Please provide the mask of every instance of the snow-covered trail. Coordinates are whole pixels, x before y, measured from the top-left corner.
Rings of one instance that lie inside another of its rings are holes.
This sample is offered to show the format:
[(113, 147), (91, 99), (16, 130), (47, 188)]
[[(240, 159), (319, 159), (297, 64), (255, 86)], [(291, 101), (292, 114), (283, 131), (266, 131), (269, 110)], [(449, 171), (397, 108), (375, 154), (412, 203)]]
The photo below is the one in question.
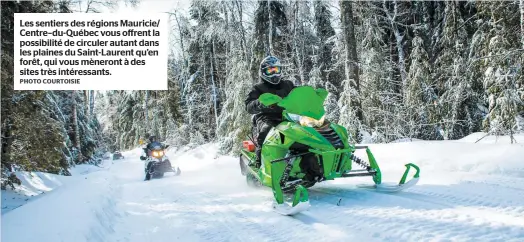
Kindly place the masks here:
[[(214, 144), (175, 154), (169, 153), (171, 159), (182, 167), (182, 175), (177, 177), (167, 173), (164, 178), (143, 182), (143, 163), (139, 160), (137, 150), (125, 153), (126, 160), (117, 161), (108, 169), (88, 176), (85, 182), (46, 196), (2, 216), (2, 241), (31, 241), (36, 238), (40, 241), (341, 241), (524, 241), (524, 145), (472, 144), (468, 142), (422, 142), (415, 142), (370, 146), (382, 168), (384, 182), (397, 182), (402, 173), (404, 163), (413, 162), (421, 166), (421, 180), (417, 186), (401, 193), (386, 194), (356, 189), (356, 184), (371, 183), (371, 178), (342, 179), (318, 184), (310, 189), (311, 208), (306, 212), (290, 217), (271, 212), (272, 192), (267, 188), (249, 188), (240, 174), (237, 157), (217, 156)], [(92, 188), (93, 182), (100, 184), (97, 191)], [(34, 223), (47, 220), (49, 225)], [(62, 203), (55, 206), (49, 206), (49, 202)], [(78, 200), (92, 196), (91, 201)], [(36, 212), (38, 206), (47, 211)], [(33, 231), (31, 236), (21, 231)], [(57, 214), (53, 209), (65, 210)], [(80, 207), (68, 209), (75, 205)]]
[[(505, 177), (499, 171), (507, 164), (513, 164), (519, 154), (524, 155), (524, 146), (506, 147), (497, 149), (497, 145), (475, 144), (463, 144), (451, 142), (416, 142), (374, 146), (378, 157), (381, 161), (385, 179), (392, 181), (399, 179), (403, 171), (402, 161), (390, 153), (392, 149), (401, 152), (415, 146), (421, 147), (412, 156), (427, 156), (419, 159), (423, 169), (422, 180), (419, 185), (402, 193), (386, 194), (356, 189), (355, 184), (371, 182), (369, 178), (345, 179), (319, 184), (310, 190), (312, 208), (307, 212), (291, 217), (281, 216), (271, 211), (272, 192), (268, 189), (256, 189), (248, 187), (240, 174), (237, 159), (230, 157), (214, 158), (214, 148), (208, 147), (189, 151), (172, 158), (184, 169), (181, 177), (168, 176), (148, 182), (141, 181), (142, 163), (130, 160), (117, 169), (123, 192), (117, 203), (124, 215), (115, 226), (115, 232), (111, 238), (115, 241), (164, 241), (172, 239), (176, 241), (320, 241), (358, 240), (367, 241), (410, 241), (443, 240), (524, 241), (524, 177), (519, 177), (524, 170), (516, 167), (505, 173), (518, 176)], [(458, 163), (434, 164), (435, 160), (446, 161), (450, 155), (440, 154), (442, 149), (453, 151), (455, 159), (464, 159), (464, 155), (471, 158)], [(513, 157), (511, 161), (488, 162), (498, 157)], [(388, 165), (386, 157), (393, 158), (396, 162)], [(488, 150), (477, 150), (481, 146)], [(439, 154), (439, 158), (430, 156)]]
[[(181, 166), (183, 176), (177, 177), (167, 174), (163, 179), (156, 179), (146, 182), (142, 181), (143, 163), (131, 159), (114, 167), (119, 172), (115, 175), (121, 183), (121, 196), (115, 200), (119, 211), (122, 215), (114, 226), (115, 232), (109, 237), (109, 241), (256, 241), (275, 241), (314, 240), (333, 241), (343, 238), (351, 238), (356, 234), (348, 233), (349, 229), (339, 226), (328, 228), (313, 216), (287, 217), (273, 213), (270, 207), (272, 199), (271, 189), (255, 189), (248, 187), (240, 173), (237, 160), (230, 157), (213, 159), (211, 155), (204, 155), (205, 150), (192, 152), (176, 159)], [(205, 158), (200, 161), (198, 157)]]

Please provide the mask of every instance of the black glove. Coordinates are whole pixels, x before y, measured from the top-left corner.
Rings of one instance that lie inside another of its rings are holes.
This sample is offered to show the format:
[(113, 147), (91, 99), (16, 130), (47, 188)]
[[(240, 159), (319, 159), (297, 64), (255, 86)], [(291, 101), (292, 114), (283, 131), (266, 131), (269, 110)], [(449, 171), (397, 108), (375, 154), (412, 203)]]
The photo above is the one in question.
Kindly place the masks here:
[(261, 111), (259, 112), (263, 111), (266, 106), (262, 104), (259, 100), (255, 100), (254, 103), (255, 106), (257, 111)]
[(284, 109), (277, 105), (278, 104), (273, 104), (269, 106), (266, 106), (263, 104), (258, 100), (254, 100), (251, 105), (253, 105), (257, 113), (281, 113)]
[(140, 160), (146, 160), (146, 157), (142, 156), (140, 156)]
[(247, 106), (246, 108), (249, 113), (253, 114), (257, 114), (263, 112), (263, 110), (265, 106), (262, 104), (261, 104), (259, 100), (252, 100)]
[(275, 104), (268, 106), (264, 106), (263, 110), (265, 111), (263, 112), (274, 113), (281, 113), (284, 109), (276, 104)]

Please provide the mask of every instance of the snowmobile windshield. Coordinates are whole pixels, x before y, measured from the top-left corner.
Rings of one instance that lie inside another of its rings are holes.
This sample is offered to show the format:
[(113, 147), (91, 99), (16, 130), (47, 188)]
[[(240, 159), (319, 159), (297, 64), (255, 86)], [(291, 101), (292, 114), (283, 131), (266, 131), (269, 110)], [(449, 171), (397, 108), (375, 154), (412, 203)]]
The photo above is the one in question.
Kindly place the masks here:
[(284, 108), (286, 112), (298, 115), (310, 117), (314, 119), (320, 120), (325, 114), (324, 105), (323, 105), (328, 93), (325, 89), (315, 89), (310, 86), (302, 86), (294, 89), (283, 99), (277, 105)]
[(158, 142), (155, 141), (155, 142), (150, 143), (149, 146), (151, 150), (162, 150), (164, 149), (164, 145), (162, 143)]

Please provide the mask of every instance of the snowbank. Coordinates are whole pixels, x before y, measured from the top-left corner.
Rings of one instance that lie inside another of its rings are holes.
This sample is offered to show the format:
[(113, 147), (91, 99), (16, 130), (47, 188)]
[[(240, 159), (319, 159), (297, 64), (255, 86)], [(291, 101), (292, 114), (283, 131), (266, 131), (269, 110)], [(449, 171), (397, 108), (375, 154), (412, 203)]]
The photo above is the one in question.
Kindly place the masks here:
[(183, 171), (190, 171), (199, 170), (203, 168), (208, 167), (211, 165), (215, 165), (223, 161), (218, 154), (219, 144), (205, 144), (196, 147), (192, 149), (188, 149), (184, 148), (177, 150), (171, 150), (166, 153), (174, 165), (180, 166)]
[(63, 181), (62, 179), (67, 180), (67, 177), (63, 177), (56, 175), (47, 173), (39, 172), (15, 172), (15, 175), (20, 179), (22, 184), (19, 186), (15, 185), (16, 189), (12, 190), (10, 186), (5, 190), (1, 190), (2, 204), (2, 215), (7, 212), (22, 206), (26, 203), (35, 199), (39, 196), (51, 191), (57, 187), (61, 186)]
[[(502, 136), (488, 135), (484, 132), (477, 132), (469, 135), (463, 138), (458, 140), (458, 141), (463, 142), (478, 143), (482, 143), (487, 144), (485, 143), (494, 144), (511, 144), (511, 139), (509, 135)], [(524, 144), (524, 133), (519, 133), (521, 134), (515, 134), (513, 138), (514, 138), (514, 143), (523, 144)]]
[[(484, 132), (476, 132), (457, 140), (448, 140), (450, 141), (463, 142), (472, 143), (507, 144), (511, 144), (511, 139), (509, 135), (500, 136), (492, 135), (488, 135)], [(414, 138), (401, 138), (387, 143), (397, 143), (410, 142), (427, 141), (423, 140)], [(513, 136), (513, 143), (520, 143), (520, 144), (524, 143), (524, 133), (518, 133)], [(363, 140), (360, 144), (374, 144), (372, 141), (372, 136), (366, 133)]]
[[(56, 177), (48, 179), (54, 181), (58, 180), (61, 187), (53, 192), (39, 198), (38, 201), (25, 204), (22, 208), (13, 210), (2, 215), (1, 239), (6, 242), (15, 241), (41, 241), (44, 237), (46, 241), (103, 241), (106, 234), (112, 231), (112, 223), (118, 217), (112, 197), (118, 192), (113, 181), (112, 176), (108, 175), (109, 171), (103, 169), (86, 176)], [(36, 182), (36, 178), (27, 181)]]
[[(485, 134), (474, 134), (461, 140), (451, 141), (427, 141), (405, 142), (386, 144), (373, 144), (369, 145), (382, 171), (383, 180), (395, 181), (399, 179), (405, 169), (404, 164), (409, 163), (416, 163), (421, 169), (421, 177), (428, 173), (436, 173), (459, 172), (472, 174), (510, 176), (524, 179), (524, 136), (516, 136), (519, 143), (513, 144), (509, 144), (509, 137), (505, 136), (500, 137), (488, 136), (483, 139), (484, 142), (473, 143)], [(357, 156), (365, 158), (366, 154), (362, 151), (357, 151)]]
[(77, 178), (74, 176), (79, 176), (102, 170), (107, 166), (109, 166), (111, 162), (106, 161), (103, 166), (83, 165), (78, 165), (69, 170), (73, 176), (63, 176), (41, 172), (15, 172), (16, 176), (21, 180), (21, 186), (15, 185), (16, 189), (12, 190), (9, 186), (6, 190), (1, 191), (2, 204), (1, 209), (2, 215), (27, 203), (33, 201), (42, 196), (49, 193), (55, 189)]
[(399, 139), (389, 142), (390, 143), (396, 143), (409, 142), (422, 141), (424, 140), (413, 138), (401, 138), (403, 139)]

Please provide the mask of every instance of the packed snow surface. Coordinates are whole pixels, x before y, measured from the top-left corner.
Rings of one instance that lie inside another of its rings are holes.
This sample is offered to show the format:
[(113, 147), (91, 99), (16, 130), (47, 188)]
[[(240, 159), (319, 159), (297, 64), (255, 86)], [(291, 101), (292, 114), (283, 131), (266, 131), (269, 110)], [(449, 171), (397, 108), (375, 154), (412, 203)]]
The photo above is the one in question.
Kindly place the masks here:
[(143, 163), (138, 158), (140, 153), (138, 149), (123, 153), (127, 159), (108, 162), (94, 172), (77, 173), (70, 177), (59, 177), (40, 174), (41, 187), (53, 187), (53, 191), (2, 214), (2, 241), (40, 241), (44, 242), (69, 241), (306, 241), (524, 241), (524, 136), (516, 136), (517, 144), (509, 144), (509, 137), (487, 137), (476, 143), (484, 134), (474, 134), (461, 140), (453, 141), (416, 141), (370, 145), (383, 173), (383, 182), (397, 183), (404, 170), (404, 163), (413, 162), (421, 167), (421, 178), (417, 186), (400, 193), (386, 194), (355, 188), (359, 184), (372, 184), (371, 178), (349, 178), (320, 183), (309, 189), (311, 209), (295, 216), (283, 216), (273, 212), (270, 205), (273, 200), (271, 189), (248, 187), (239, 169), (238, 157), (217, 156), (217, 145), (210, 144), (191, 149), (168, 152), (169, 158), (181, 168), (183, 175), (176, 177), (167, 172), (164, 178), (143, 182)]
[[(60, 176), (58, 175), (40, 172), (15, 172), (16, 176), (20, 179), (21, 183), (15, 190), (9, 189), (1, 191), (1, 210), (3, 214), (19, 207), (27, 203), (37, 199), (59, 187), (69, 182), (74, 180), (79, 176), (104, 169), (104, 166), (84, 165), (77, 165), (70, 170), (71, 174), (76, 177), (68, 176)], [(108, 163), (104, 165), (111, 164)]]

